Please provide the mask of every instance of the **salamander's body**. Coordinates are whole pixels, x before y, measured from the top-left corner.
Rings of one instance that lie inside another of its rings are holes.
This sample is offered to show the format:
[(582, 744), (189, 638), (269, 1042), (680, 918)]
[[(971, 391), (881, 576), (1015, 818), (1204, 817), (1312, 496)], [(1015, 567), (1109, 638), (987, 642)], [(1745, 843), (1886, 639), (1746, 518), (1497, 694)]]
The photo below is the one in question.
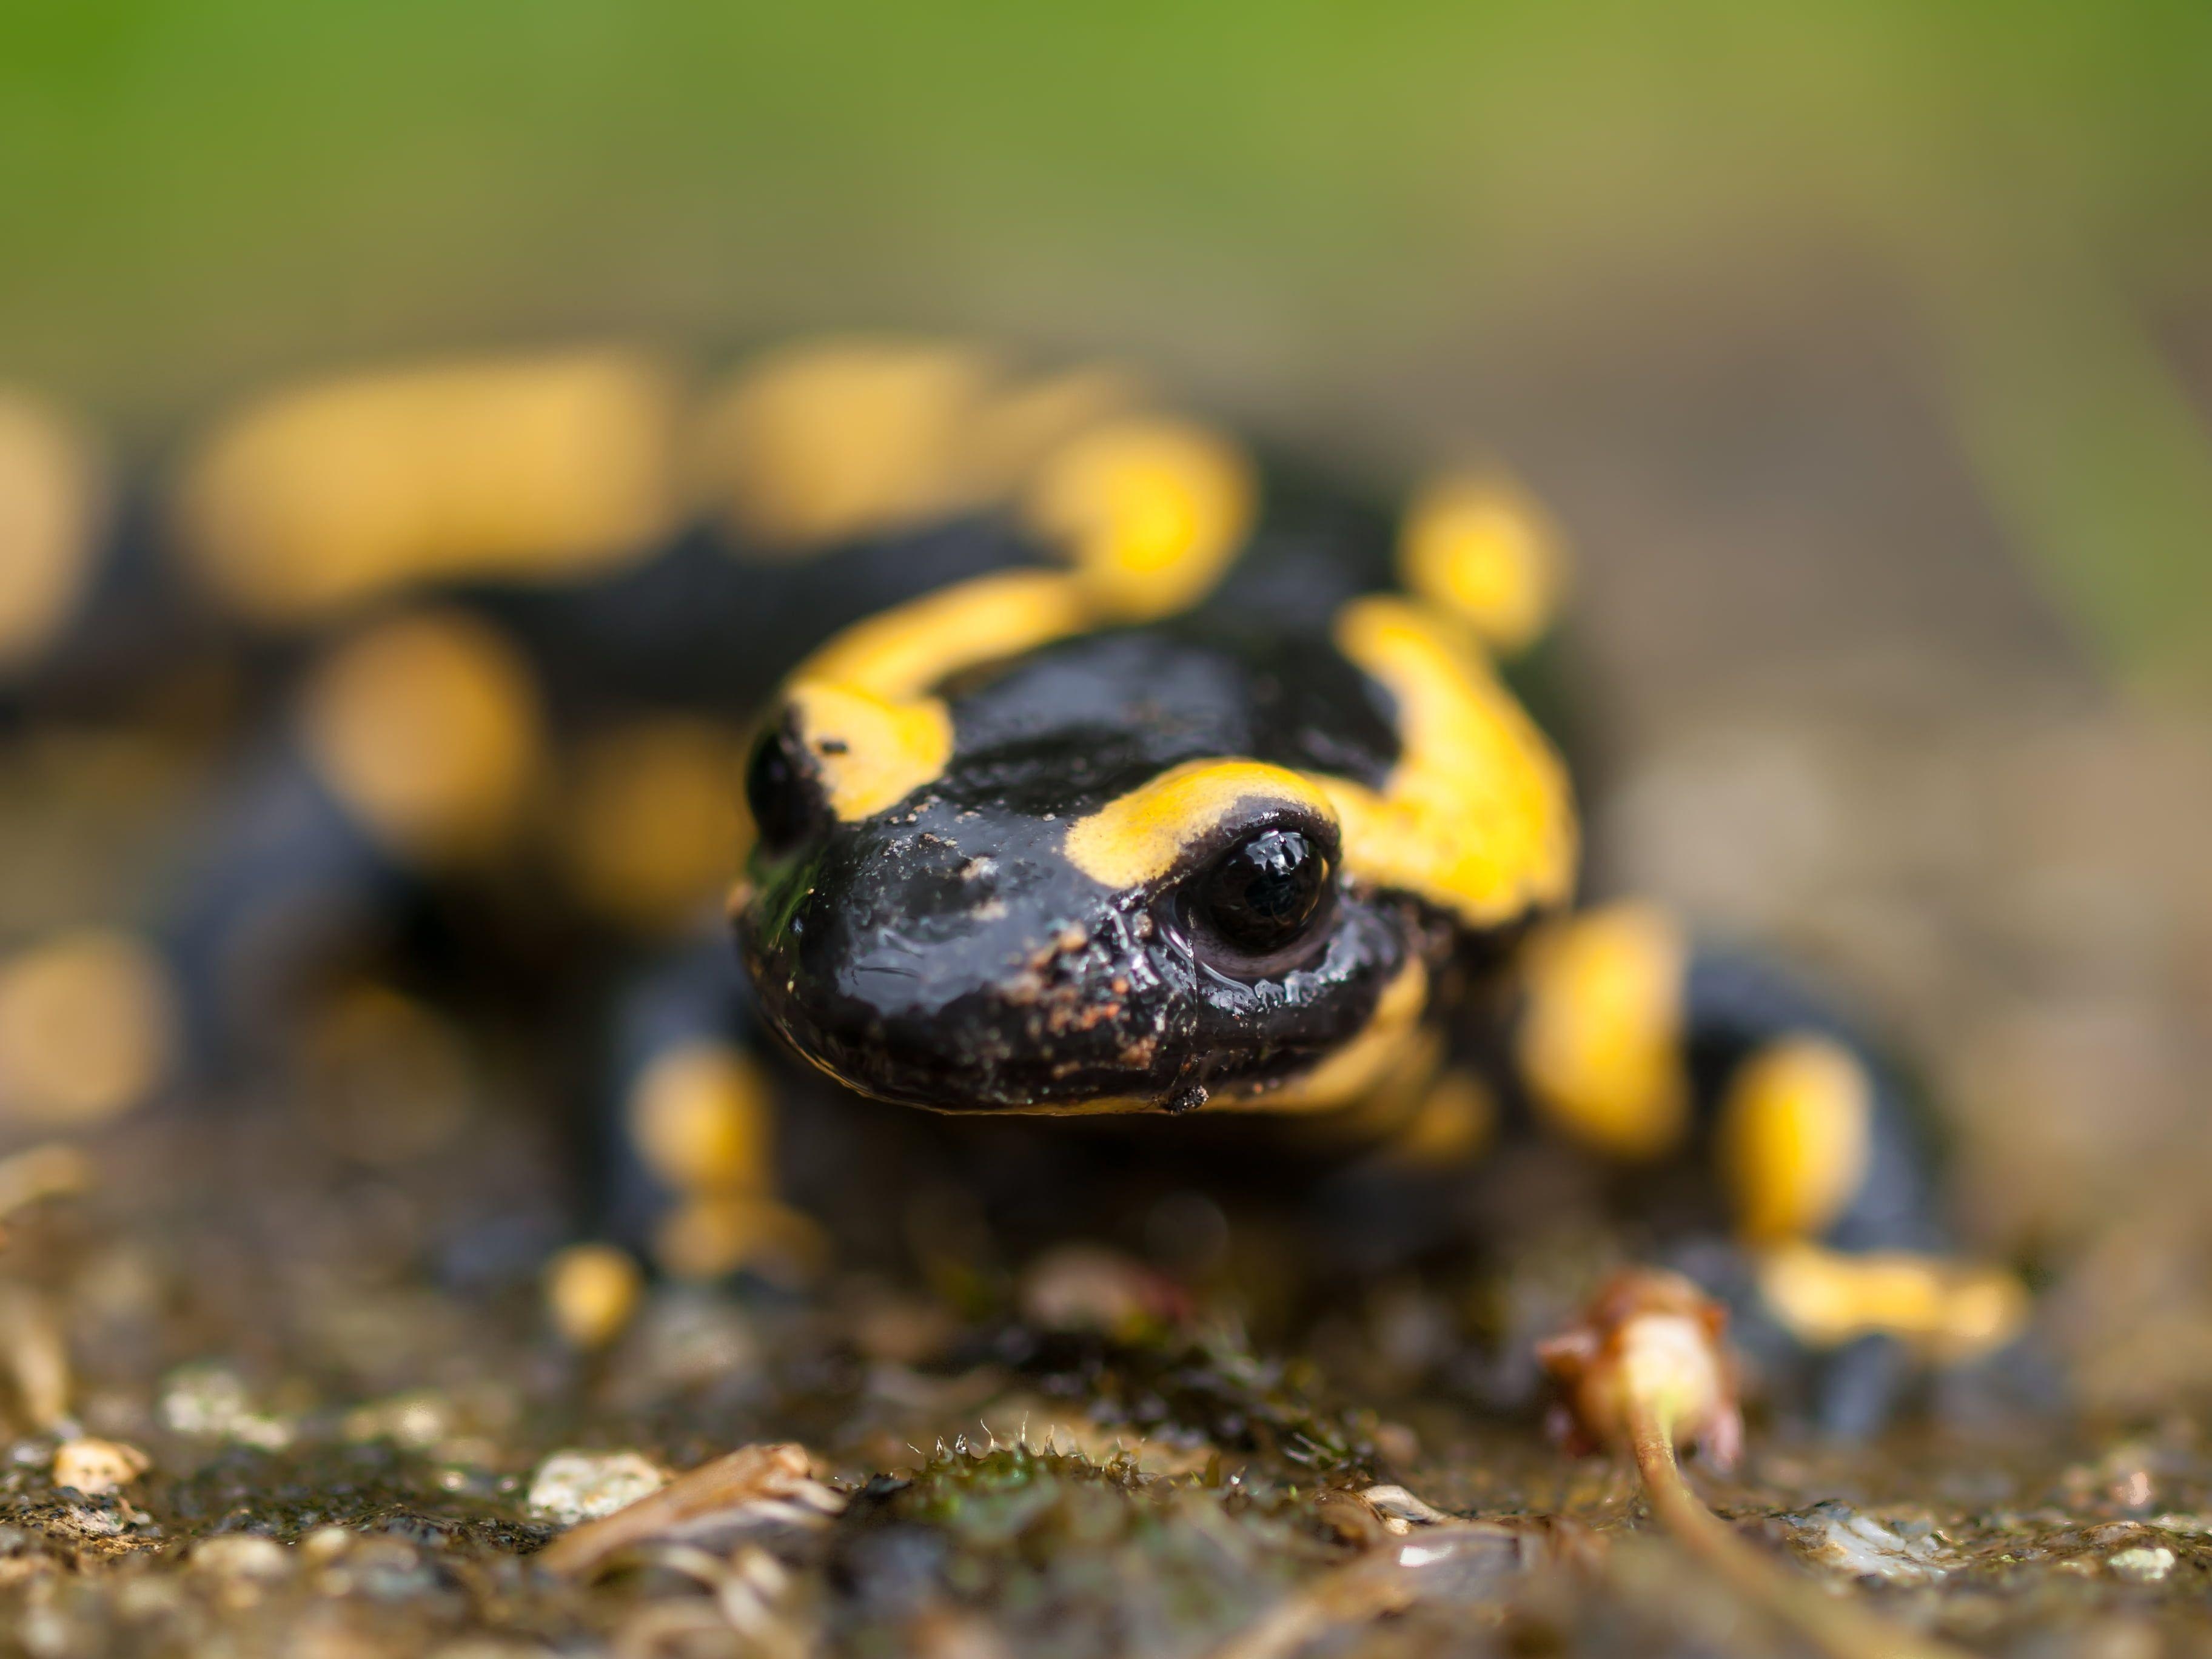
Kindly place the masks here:
[[(778, 355), (698, 405), (646, 366), (609, 356), (366, 378), (272, 400), (223, 428), (184, 470), (172, 537), (215, 614), (293, 637), (331, 635), (300, 671), (289, 717), (251, 750), (209, 867), (129, 960), (140, 1000), (177, 997), (196, 1064), (251, 1042), (336, 910), (544, 856), (636, 963), (612, 1027), (617, 1206), (672, 1272), (718, 1273), (772, 1258), (809, 1236), (769, 1146), (779, 1050), (872, 1100), (963, 1115), (1297, 1117), (1338, 1162), (1392, 1150), (1427, 1179), (1530, 1133), (1578, 1143), (1601, 1167), (1705, 1170), (1680, 1237), (1728, 1236), (1753, 1309), (1808, 1350), (1878, 1334), (1955, 1353), (2001, 1340), (2018, 1315), (2003, 1282), (1944, 1265), (1917, 1129), (1869, 1054), (1771, 974), (1700, 951), (1663, 912), (1626, 903), (1577, 913), (1577, 820), (1565, 765), (1509, 686), (1513, 663), (1543, 635), (1559, 585), (1556, 532), (1521, 493), (1493, 476), (1446, 476), (1396, 512), (1277, 468), (1101, 373), (1024, 377), (958, 350), (848, 346)], [(733, 909), (741, 958), (685, 927), (716, 850), (696, 778), (743, 769), (754, 837)], [(151, 1087), (152, 1063), (113, 1079), (116, 1103)]]

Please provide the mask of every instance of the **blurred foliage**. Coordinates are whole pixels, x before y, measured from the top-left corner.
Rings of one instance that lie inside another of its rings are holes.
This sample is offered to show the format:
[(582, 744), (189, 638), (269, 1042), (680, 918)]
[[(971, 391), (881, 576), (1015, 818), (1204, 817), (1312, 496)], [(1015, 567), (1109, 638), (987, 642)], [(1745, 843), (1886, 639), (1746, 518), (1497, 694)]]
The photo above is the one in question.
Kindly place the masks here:
[(1295, 356), (1309, 379), (1358, 356), (1417, 360), (1437, 344), (1665, 287), (1727, 302), (1781, 272), (1838, 270), (1899, 293), (1930, 330), (1931, 356), (1996, 509), (2109, 647), (2154, 672), (2212, 656), (2212, 470), (2200, 421), (2156, 341), (2155, 326), (2192, 310), (2212, 273), (2212, 7), (2184, 3), (1907, 3), (1907, 0), (1464, 4), (1225, 0), (1209, 5), (718, 4), (661, 0), (0, 0), (0, 363), (123, 415), (159, 417), (278, 368), (380, 351), (623, 326), (715, 343), (825, 321), (980, 326), (1165, 356), (1231, 383), (1245, 366)]

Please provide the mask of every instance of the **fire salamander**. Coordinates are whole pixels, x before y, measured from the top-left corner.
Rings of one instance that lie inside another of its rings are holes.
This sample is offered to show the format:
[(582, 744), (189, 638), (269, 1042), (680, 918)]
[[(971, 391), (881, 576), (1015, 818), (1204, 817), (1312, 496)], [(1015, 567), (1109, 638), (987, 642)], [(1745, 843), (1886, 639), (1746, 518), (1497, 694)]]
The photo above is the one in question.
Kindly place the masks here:
[[(537, 1011), (611, 1004), (595, 1051), (615, 1133), (594, 1152), (607, 1224), (678, 1275), (808, 1267), (869, 1233), (808, 1218), (859, 1191), (884, 1231), (904, 1189), (1012, 1182), (994, 1219), (1042, 1217), (1041, 1233), (1113, 1224), (1123, 1179), (1207, 1154), (1326, 1209), (1329, 1172), (1388, 1170), (1397, 1192), (1314, 1247), (1424, 1232), (1417, 1213), (1529, 1143), (1558, 1145), (1649, 1201), (1637, 1237), (1726, 1289), (1779, 1353), (1825, 1358), (1837, 1422), (1869, 1414), (1869, 1367), (1987, 1354), (2016, 1334), (2025, 1308), (2011, 1279), (1948, 1258), (1922, 1128), (1883, 1063), (1783, 975), (1700, 944), (1662, 908), (1625, 900), (1577, 909), (1577, 812), (1565, 763), (1514, 688), (1540, 678), (1563, 580), (1558, 530), (1508, 478), (1447, 472), (1396, 510), (1252, 453), (1109, 370), (1028, 374), (965, 348), (839, 341), (771, 354), (702, 396), (666, 366), (613, 350), (396, 371), (318, 383), (252, 404), (178, 459), (160, 500), (103, 516), (94, 465), (30, 403), (0, 404), (0, 490), (31, 550), (0, 604), (12, 699), (34, 713), (157, 580), (186, 637), (253, 664), (283, 714), (232, 750), (201, 872), (143, 925), (27, 942), (0, 969), (0, 1102), (16, 1122), (84, 1124), (270, 1049), (271, 1033), (325, 1017), (368, 920), (428, 900), (459, 907), (469, 951), (508, 930), (541, 980), (563, 951), (583, 963)], [(731, 941), (714, 901), (749, 841)], [(519, 872), (540, 921), (511, 926)], [(1015, 1130), (996, 1119), (1121, 1119)], [(1304, 1147), (1292, 1176), (1259, 1146)]]

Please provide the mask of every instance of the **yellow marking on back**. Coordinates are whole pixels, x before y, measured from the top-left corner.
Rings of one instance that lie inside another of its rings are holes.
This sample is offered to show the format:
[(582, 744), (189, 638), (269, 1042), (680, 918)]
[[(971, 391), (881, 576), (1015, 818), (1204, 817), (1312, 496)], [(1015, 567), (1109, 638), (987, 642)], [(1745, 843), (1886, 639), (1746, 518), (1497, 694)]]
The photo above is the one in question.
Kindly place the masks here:
[(748, 838), (746, 820), (737, 797), (744, 757), (729, 732), (712, 722), (681, 715), (641, 720), (593, 733), (578, 744), (567, 779), (560, 845), (567, 876), (579, 896), (595, 913), (632, 927), (652, 930), (682, 925), (696, 915), (742, 860)]
[(459, 613), (422, 613), (385, 623), (348, 643), (319, 667), (306, 690), (302, 719), (309, 755), (335, 793), (377, 838), (409, 858), (439, 860), (482, 855), (502, 842), (515, 827), (539, 784), (544, 757), (538, 711), (528, 669), (507, 641), (485, 625)]
[(100, 515), (103, 479), (89, 440), (59, 415), (27, 398), (0, 389), (0, 672), (33, 659), (66, 623), (91, 574), (97, 520)]
[(1516, 1038), (1516, 1060), (1533, 1096), (1545, 1114), (1580, 1140), (1615, 1156), (1649, 1159), (1675, 1145), (1686, 1127), (1689, 1100), (1681, 1052), (1682, 987), (1687, 963), (1687, 945), (1672, 918), (1653, 906), (1621, 903), (1559, 920), (1530, 936), (1521, 957), (1527, 996)]
[(702, 413), (696, 441), (698, 483), (756, 545), (791, 553), (942, 514), (966, 504), (974, 492), (962, 464), (963, 434), (1000, 372), (986, 353), (948, 343), (851, 338), (809, 341), (782, 348), (741, 368)]
[(2015, 1277), (2000, 1269), (1902, 1251), (1849, 1255), (1800, 1242), (1771, 1251), (1759, 1267), (1761, 1298), (1778, 1320), (1809, 1346), (1833, 1347), (1869, 1334), (1887, 1334), (1912, 1343), (1953, 1363), (1986, 1354), (2009, 1342), (2024, 1327), (2030, 1310), (2027, 1291)]
[(14, 1128), (81, 1127), (106, 1121), (140, 1103), (164, 1077), (173, 1055), (177, 1021), (174, 989), (161, 961), (148, 945), (127, 934), (89, 927), (61, 933), (29, 948), (0, 966), (0, 1121)]
[(1559, 531), (1540, 507), (1511, 482), (1495, 476), (1461, 473), (1436, 479), (1416, 495), (1401, 526), (1399, 551), (1401, 577), (1411, 591), (1470, 624), (1489, 646), (1509, 655), (1525, 650), (1548, 629), (1557, 612), (1565, 583), (1565, 559)]
[(1212, 589), (1249, 533), (1257, 490), (1249, 462), (1231, 441), (1194, 422), (1143, 416), (1103, 426), (1081, 434), (1044, 461), (1027, 495), (1026, 514), (1036, 528), (1065, 545), (1092, 602), (1103, 617), (1147, 621), (1188, 609)]
[(1069, 826), (1063, 847), (1067, 858), (1081, 872), (1111, 889), (1130, 889), (1158, 881), (1175, 870), (1188, 851), (1233, 816), (1267, 805), (1290, 805), (1334, 824), (1335, 816), (1323, 791), (1299, 773), (1256, 762), (1232, 759), (1197, 759), (1173, 767)]
[(1479, 928), (1514, 920), (1532, 908), (1558, 904), (1570, 895), (1575, 874), (1577, 833), (1569, 781), (1557, 753), (1491, 669), (1448, 623), (1404, 600), (1368, 597), (1346, 605), (1334, 632), (1342, 654), (1389, 691), (1396, 703), (1401, 756), (1380, 791), (1334, 777), (1322, 781), (1343, 826), (1345, 866), (1359, 878), (1426, 897)]
[(179, 527), (187, 555), (204, 580), (240, 612), (263, 621), (292, 623), (326, 617), (399, 586), (468, 577), (561, 582), (599, 574), (643, 558), (674, 524), (678, 509), (675, 445), (679, 394), (675, 377), (653, 360), (609, 349), (350, 375), (266, 398), (222, 427), (191, 461), (178, 498)]
[(1842, 1213), (1864, 1180), (1871, 1153), (1872, 1086), (1863, 1066), (1847, 1048), (1827, 1038), (1808, 1034), (1770, 1042), (1744, 1063), (1728, 1087), (1717, 1127), (1717, 1155), (1741, 1236), (1750, 1243), (1765, 1244), (1820, 1234)]

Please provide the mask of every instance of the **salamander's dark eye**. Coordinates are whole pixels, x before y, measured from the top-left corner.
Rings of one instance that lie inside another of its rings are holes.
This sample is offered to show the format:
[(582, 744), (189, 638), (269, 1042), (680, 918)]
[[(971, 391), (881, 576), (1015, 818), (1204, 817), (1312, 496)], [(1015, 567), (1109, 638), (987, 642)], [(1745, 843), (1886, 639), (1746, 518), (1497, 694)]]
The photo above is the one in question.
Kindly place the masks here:
[(785, 725), (765, 731), (756, 745), (747, 766), (744, 787), (747, 804), (757, 825), (761, 846), (772, 854), (789, 851), (820, 827), (826, 817), (826, 802), (805, 765), (797, 736)]
[(1200, 953), (1223, 967), (1263, 971), (1284, 964), (1279, 959), (1307, 940), (1321, 915), (1330, 888), (1330, 862), (1321, 844), (1296, 829), (1272, 828), (1255, 832), (1233, 845), (1201, 873), (1188, 891), (1187, 919)]

